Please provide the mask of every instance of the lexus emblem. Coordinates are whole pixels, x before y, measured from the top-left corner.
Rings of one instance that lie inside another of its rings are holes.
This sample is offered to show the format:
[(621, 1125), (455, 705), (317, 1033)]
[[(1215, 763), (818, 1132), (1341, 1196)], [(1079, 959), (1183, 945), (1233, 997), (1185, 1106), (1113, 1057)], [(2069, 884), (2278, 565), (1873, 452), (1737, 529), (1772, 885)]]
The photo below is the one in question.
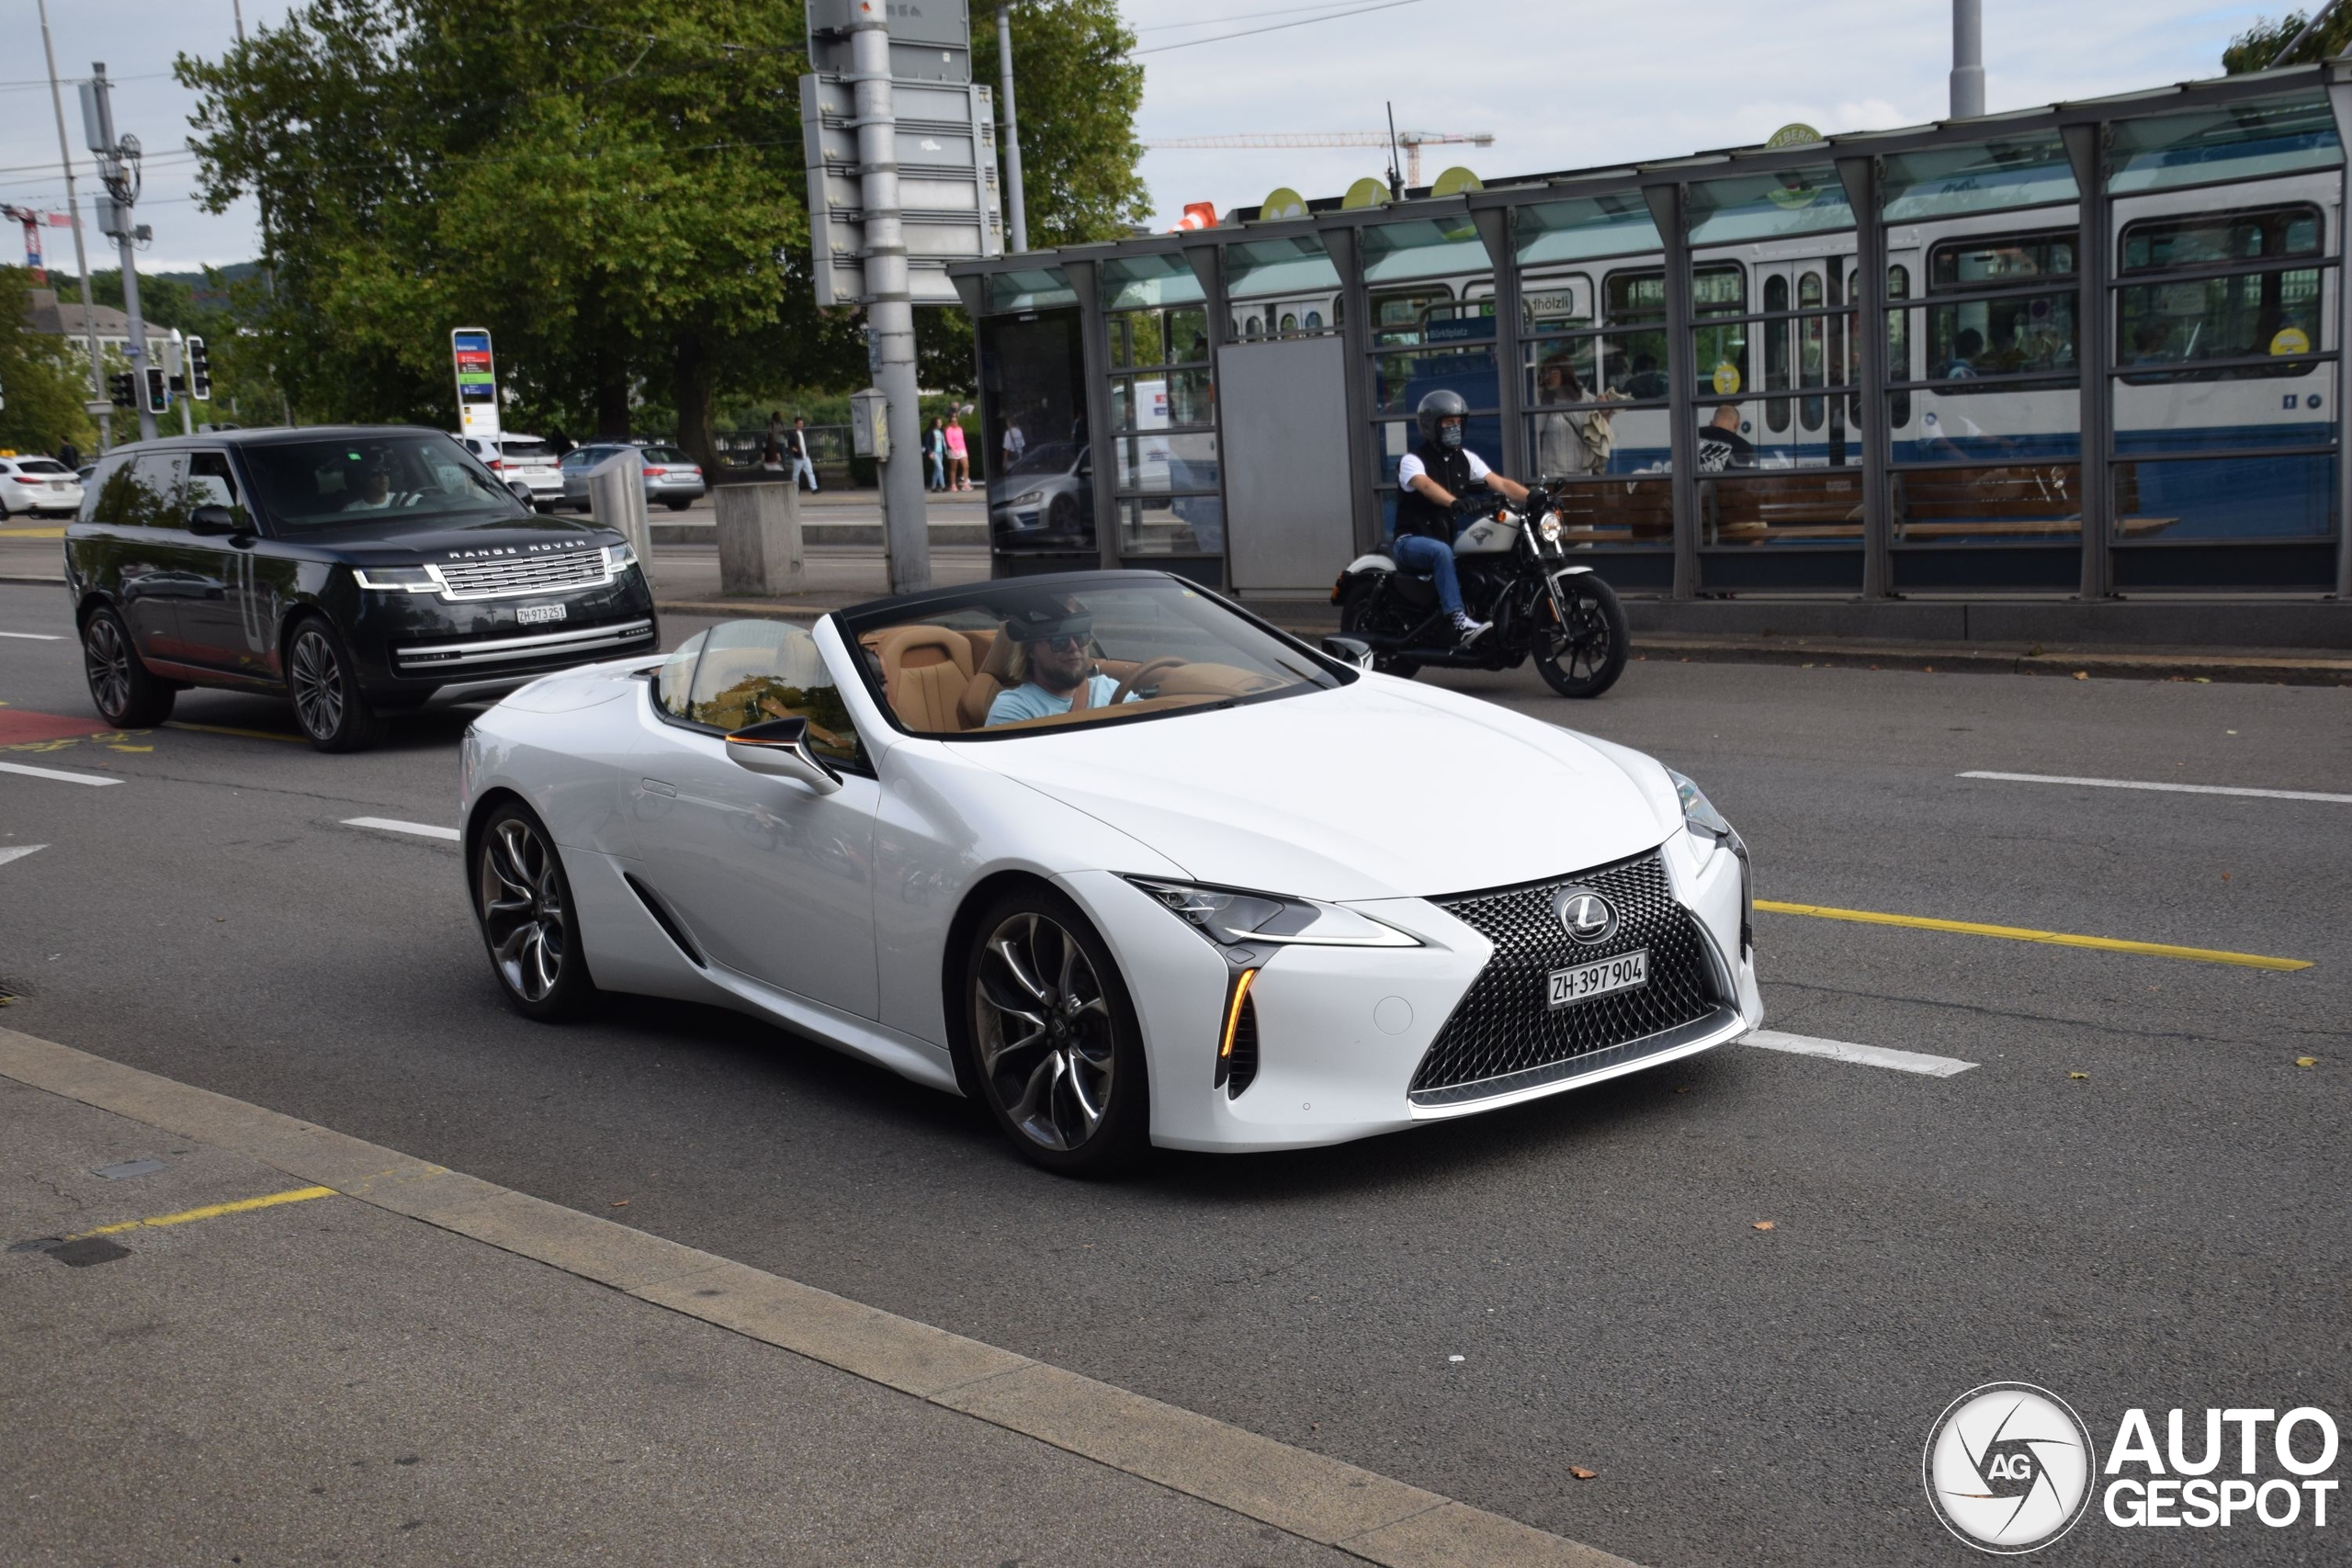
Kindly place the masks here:
[(1555, 908), (1566, 933), (1577, 943), (1590, 945), (1606, 942), (1618, 929), (1619, 918), (1612, 905), (1604, 897), (1589, 888), (1574, 887), (1561, 890), (1555, 897)]

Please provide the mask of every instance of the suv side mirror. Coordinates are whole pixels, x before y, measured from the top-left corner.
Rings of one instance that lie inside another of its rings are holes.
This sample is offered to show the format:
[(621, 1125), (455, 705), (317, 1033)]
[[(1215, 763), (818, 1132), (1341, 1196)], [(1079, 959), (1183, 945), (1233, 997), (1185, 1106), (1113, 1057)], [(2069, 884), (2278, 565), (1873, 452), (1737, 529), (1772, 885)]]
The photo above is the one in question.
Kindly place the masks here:
[(232, 535), (241, 531), (231, 508), (215, 503), (209, 503), (196, 507), (189, 517), (188, 531), (197, 536), (218, 536)]
[(507, 488), (511, 494), (527, 509), (536, 511), (536, 496), (528, 484), (519, 480), (508, 481)]
[(730, 761), (751, 772), (797, 781), (821, 795), (842, 789), (841, 776), (811, 750), (808, 743), (808, 720), (800, 716), (751, 725), (726, 736), (726, 752)]

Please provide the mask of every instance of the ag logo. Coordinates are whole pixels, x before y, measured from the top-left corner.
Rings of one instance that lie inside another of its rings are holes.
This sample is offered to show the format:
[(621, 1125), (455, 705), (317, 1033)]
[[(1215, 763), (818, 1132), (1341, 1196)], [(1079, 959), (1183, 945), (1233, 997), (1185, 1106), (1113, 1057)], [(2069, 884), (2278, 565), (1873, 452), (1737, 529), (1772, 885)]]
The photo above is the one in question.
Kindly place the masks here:
[(1973, 1389), (1949, 1406), (1932, 1426), (1923, 1458), (1923, 1479), (1928, 1499), (1940, 1521), (1963, 1542), (1989, 1553), (2007, 1555), (2034, 1551), (2064, 1535), (2088, 1508), (2096, 1459), (2087, 1427), (2064, 1400), (2034, 1385), (2004, 1382)]
[(1606, 898), (1589, 888), (1569, 886), (1555, 894), (1554, 908), (1566, 934), (1578, 943), (1589, 945), (1602, 942), (1616, 932), (1619, 921), (1616, 911)]

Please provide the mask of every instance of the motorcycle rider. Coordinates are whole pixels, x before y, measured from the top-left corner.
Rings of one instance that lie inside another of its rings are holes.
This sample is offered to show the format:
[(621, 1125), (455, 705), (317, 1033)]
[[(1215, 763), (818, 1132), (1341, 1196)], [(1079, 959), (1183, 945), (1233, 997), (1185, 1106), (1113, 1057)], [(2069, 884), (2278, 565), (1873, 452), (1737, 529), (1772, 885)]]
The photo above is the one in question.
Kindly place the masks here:
[(1473, 484), (1484, 484), (1515, 504), (1523, 504), (1528, 492), (1523, 486), (1492, 470), (1464, 445), (1468, 409), (1462, 397), (1450, 389), (1437, 389), (1424, 396), (1415, 411), (1422, 443), (1401, 459), (1393, 556), (1402, 570), (1429, 574), (1463, 644), (1468, 646), (1491, 628), (1491, 623), (1474, 619), (1464, 611), (1453, 554), (1455, 523), (1452, 509), (1457, 498)]

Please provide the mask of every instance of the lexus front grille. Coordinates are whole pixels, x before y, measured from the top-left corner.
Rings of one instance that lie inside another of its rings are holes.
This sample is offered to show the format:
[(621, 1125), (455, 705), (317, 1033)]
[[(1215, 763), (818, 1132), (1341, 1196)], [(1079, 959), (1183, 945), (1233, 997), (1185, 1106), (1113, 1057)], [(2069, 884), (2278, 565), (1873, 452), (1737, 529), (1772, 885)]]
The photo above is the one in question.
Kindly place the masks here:
[[(1415, 1105), (1444, 1105), (1482, 1099), (1569, 1077), (1678, 1043), (1696, 1027), (1732, 1018), (1692, 917), (1676, 899), (1657, 851), (1639, 857), (1543, 883), (1441, 897), (1431, 900), (1494, 942), (1495, 953), (1432, 1042), (1409, 1087)], [(1556, 1008), (1550, 1005), (1548, 976), (1556, 970), (1647, 950), (1646, 984)], [(1587, 945), (1570, 939), (1555, 908), (1554, 894), (1570, 886), (1591, 889), (1608, 900), (1617, 913), (1617, 930), (1601, 942)]]
[(548, 593), (605, 586), (614, 581), (606, 550), (595, 547), (582, 547), (540, 554), (452, 561), (427, 566), (426, 570), (441, 582), (446, 599), (472, 600)]

